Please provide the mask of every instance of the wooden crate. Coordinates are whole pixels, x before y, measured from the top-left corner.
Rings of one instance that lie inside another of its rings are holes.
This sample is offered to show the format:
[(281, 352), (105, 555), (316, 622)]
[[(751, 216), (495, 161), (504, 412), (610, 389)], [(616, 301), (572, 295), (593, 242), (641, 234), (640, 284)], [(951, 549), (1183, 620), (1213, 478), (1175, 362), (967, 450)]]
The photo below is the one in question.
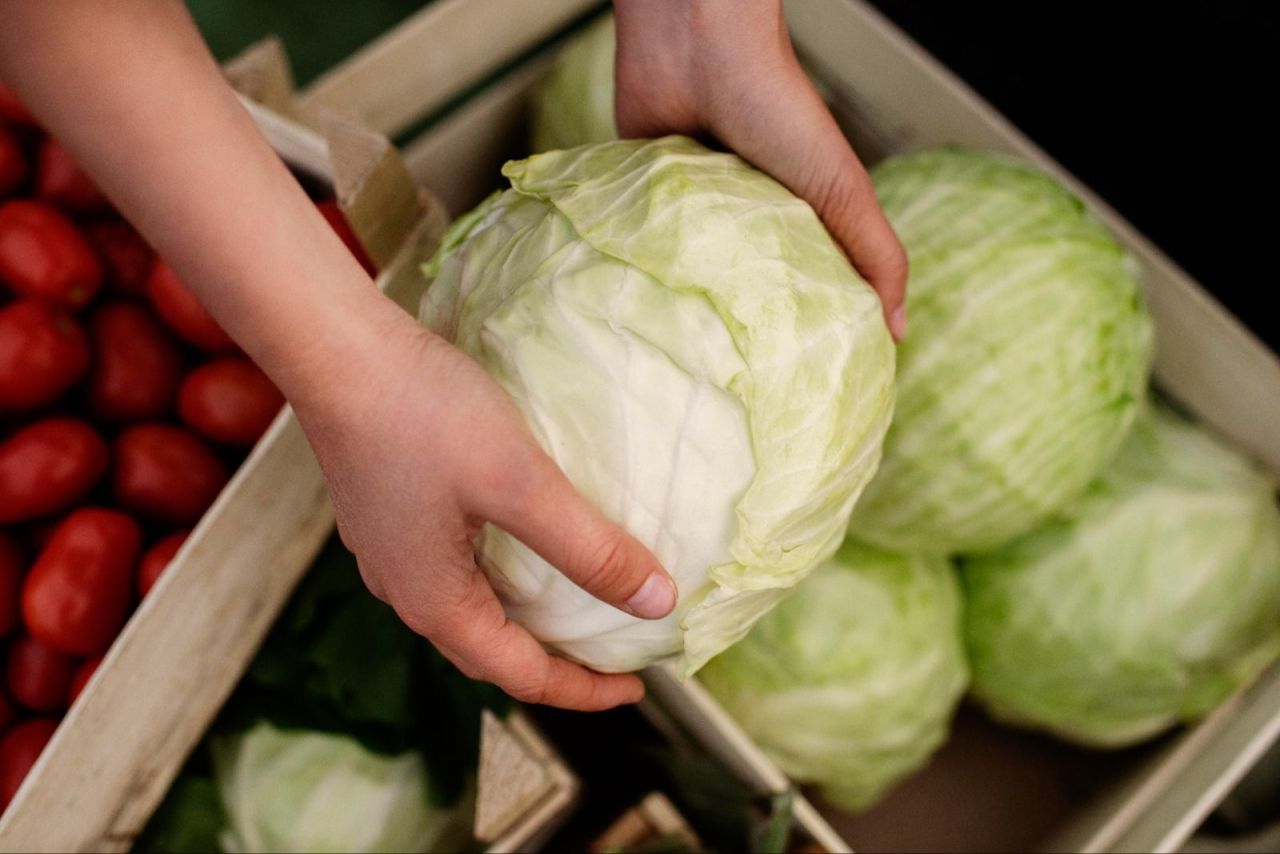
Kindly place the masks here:
[[(321, 471), (291, 410), (286, 406), (249, 455), (125, 627), (0, 820), (0, 852), (126, 851), (157, 807), (180, 768), (234, 688), (285, 602), (334, 528), (334, 515)], [(415, 313), (424, 282), (418, 266), (434, 252), (448, 220), (441, 202), (411, 183), (398, 154), (384, 137), (329, 112), (293, 110), (287, 68), (278, 44), (268, 42), (254, 48), (227, 70), (238, 86), (282, 109), (271, 110), (246, 95), (243, 100), (261, 130), (285, 161), (297, 170), (332, 186), (351, 226), (382, 271), (375, 283), (390, 298)], [(494, 852), (530, 850), (551, 833), (575, 803), (577, 780), (531, 723), (517, 711), (504, 719), (484, 722), (475, 830)]]
[[(1036, 163), (1076, 192), (1126, 246), (1140, 265), (1157, 331), (1156, 383), (1211, 428), (1278, 474), (1280, 469), (1280, 362), (1200, 287), (1095, 194), (1077, 181), (947, 70), (861, 0), (789, 0), (785, 7), (798, 51), (830, 95), (835, 113), (863, 156), (871, 162), (895, 152), (951, 143), (1006, 152)], [(892, 845), (896, 828), (937, 826), (939, 833), (923, 843), (931, 847), (976, 850), (1001, 845), (1003, 828), (1035, 826), (1045, 848), (1080, 851), (1175, 849), (1280, 733), (1280, 667), (1273, 667), (1249, 690), (1225, 703), (1204, 721), (1140, 755), (1135, 764), (1101, 752), (1089, 758), (1090, 772), (1107, 783), (1101, 794), (1069, 796), (1052, 806), (1019, 803), (1017, 774), (1038, 773), (1046, 785), (1063, 785), (1062, 759), (1047, 753), (995, 768), (983, 762), (986, 752), (1017, 753), (1008, 730), (982, 725), (965, 734), (967, 756), (944, 767), (936, 764), (920, 776), (935, 795), (921, 795), (892, 815), (874, 810), (858, 819), (823, 806), (824, 815), (854, 844)], [(523, 151), (528, 90), (545, 72), (550, 57), (544, 53), (517, 67), (404, 146), (405, 163), (414, 178), (437, 193), (455, 215), (468, 209), (499, 184), (497, 168), (503, 158)], [(682, 684), (660, 669), (649, 675), (650, 690), (705, 737), (703, 741), (740, 775), (766, 787), (786, 785), (785, 778), (696, 683)], [(378, 79), (403, 67), (404, 57), (428, 51), (439, 34), (420, 23), (417, 28), (395, 31), (360, 54), (360, 80), (344, 81), (338, 68), (309, 104), (321, 105), (323, 92), (341, 89), (348, 102), (377, 97)], [(993, 788), (1011, 797), (996, 805), (984, 826), (943, 821), (946, 805), (933, 798), (938, 793)], [(512, 59), (516, 25), (493, 18), (492, 43), (476, 45), (495, 69)], [(372, 111), (384, 128), (404, 129), (401, 117), (424, 112), (403, 104)], [(556, 6), (568, 17), (568, 6), (584, 11), (596, 4), (586, 1)], [(492, 0), (474, 0), (475, 13), (491, 8)], [(845, 845), (833, 832), (832, 849)]]

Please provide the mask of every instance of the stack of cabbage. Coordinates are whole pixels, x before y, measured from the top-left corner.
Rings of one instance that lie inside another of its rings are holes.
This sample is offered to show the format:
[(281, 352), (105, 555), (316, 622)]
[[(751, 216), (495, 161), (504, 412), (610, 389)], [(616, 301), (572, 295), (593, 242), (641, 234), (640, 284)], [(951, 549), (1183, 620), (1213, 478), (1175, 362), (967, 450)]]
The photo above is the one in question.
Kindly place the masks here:
[[(813, 276), (796, 272), (812, 246), (830, 252), (786, 194), (767, 195), (776, 215), (757, 209), (766, 183), (684, 142), (598, 146), (545, 155), (508, 168), (516, 189), (489, 202), (454, 231), (423, 315), (493, 370), (575, 482), (675, 568), (682, 592), (681, 623), (644, 627), (589, 603), (517, 545), (487, 537), (483, 549), (516, 617), (583, 662), (633, 667), (681, 646), (663, 632), (682, 632), (688, 672), (764, 616), (746, 638), (706, 666), (701, 677), (759, 743), (792, 775), (853, 809), (871, 804), (940, 745), (972, 671), (972, 694), (997, 717), (1092, 745), (1123, 746), (1199, 716), (1256, 676), (1280, 651), (1280, 520), (1272, 483), (1233, 451), (1147, 399), (1152, 334), (1133, 264), (1100, 223), (1050, 176), (1003, 156), (947, 148), (890, 159), (872, 170), (878, 194), (910, 257), (909, 336), (897, 351), (897, 407), (878, 473), (853, 511), (847, 543), (789, 598), (765, 614), (839, 539), (822, 522), (842, 516), (859, 487), (875, 460), (885, 391), (881, 344), (860, 321), (848, 324), (849, 343), (864, 355), (831, 351), (832, 338), (769, 319), (773, 295), (768, 279), (805, 298)], [(611, 136), (611, 27), (602, 23), (566, 54), (537, 100), (535, 137), (542, 146), (570, 146)], [(732, 396), (712, 423), (676, 426), (670, 403), (707, 384)], [(763, 342), (779, 334), (781, 352), (808, 351), (808, 367), (754, 358)], [(728, 172), (760, 187), (717, 207)], [(844, 423), (846, 443), (831, 447), (830, 417)], [(812, 492), (840, 472), (839, 490)], [(663, 352), (665, 374), (648, 364)]]

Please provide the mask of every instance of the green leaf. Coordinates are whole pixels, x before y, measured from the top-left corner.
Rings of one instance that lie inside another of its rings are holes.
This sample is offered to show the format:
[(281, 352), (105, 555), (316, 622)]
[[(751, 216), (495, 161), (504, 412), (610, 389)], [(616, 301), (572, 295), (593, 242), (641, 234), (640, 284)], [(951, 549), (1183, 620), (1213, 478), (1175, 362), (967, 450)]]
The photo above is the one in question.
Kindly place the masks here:
[(200, 854), (222, 851), (219, 836), (226, 823), (226, 818), (215, 783), (210, 776), (184, 772), (177, 779), (163, 802), (137, 840), (133, 850), (142, 854), (161, 851), (165, 854)]

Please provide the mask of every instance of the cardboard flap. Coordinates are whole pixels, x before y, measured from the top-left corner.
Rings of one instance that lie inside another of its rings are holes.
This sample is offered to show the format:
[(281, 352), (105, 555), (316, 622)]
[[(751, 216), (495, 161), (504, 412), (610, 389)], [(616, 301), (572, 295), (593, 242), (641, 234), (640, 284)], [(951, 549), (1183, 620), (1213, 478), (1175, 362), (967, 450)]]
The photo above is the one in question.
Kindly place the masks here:
[(327, 141), (336, 198), (350, 225), (371, 258), (379, 268), (385, 267), (403, 244), (424, 212), (424, 199), (413, 183), (398, 152), (386, 138), (332, 112), (326, 111), (317, 120)]
[(294, 81), (292, 72), (283, 43), (277, 36), (268, 36), (246, 48), (223, 65), (223, 71), (231, 85), (238, 93), (284, 116), (293, 117)]
[(322, 170), (332, 184), (338, 203), (356, 236), (377, 267), (385, 269), (413, 231), (428, 204), (414, 184), (395, 147), (383, 136), (366, 128), (355, 115), (320, 106), (299, 107), (295, 96), (293, 78), (284, 45), (278, 37), (270, 36), (251, 45), (222, 67), (233, 88), (249, 103), (259, 123), (292, 125), (290, 139), (305, 136), (308, 130), (319, 133), (327, 150), (328, 169)]

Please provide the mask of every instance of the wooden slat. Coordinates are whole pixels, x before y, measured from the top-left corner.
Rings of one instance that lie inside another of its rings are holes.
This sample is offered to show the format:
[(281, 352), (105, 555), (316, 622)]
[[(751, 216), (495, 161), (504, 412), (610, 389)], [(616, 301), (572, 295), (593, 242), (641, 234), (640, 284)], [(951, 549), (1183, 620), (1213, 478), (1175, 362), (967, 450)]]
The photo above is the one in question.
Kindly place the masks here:
[(357, 116), (370, 128), (392, 138), (500, 66), (547, 38), (595, 4), (598, 0), (538, 0), (534, 3), (509, 0), (437, 0), (321, 77), (300, 93), (299, 106), (305, 110), (321, 106)]
[[(731, 773), (758, 793), (778, 795), (794, 785), (714, 698), (694, 679), (682, 680), (674, 665), (658, 665), (647, 669), (642, 674), (648, 690), (663, 707), (693, 731), (707, 751), (728, 768)], [(792, 807), (794, 820), (824, 851), (834, 853), (852, 851), (849, 846), (802, 794), (796, 793)]]
[(497, 168), (506, 158), (526, 155), (528, 148), (527, 95), (530, 89), (546, 72), (555, 56), (549, 52), (522, 66), (477, 96), (457, 113), (445, 119), (404, 148), (404, 161), (414, 182), (437, 193), (453, 216), (463, 214), (503, 182)]

